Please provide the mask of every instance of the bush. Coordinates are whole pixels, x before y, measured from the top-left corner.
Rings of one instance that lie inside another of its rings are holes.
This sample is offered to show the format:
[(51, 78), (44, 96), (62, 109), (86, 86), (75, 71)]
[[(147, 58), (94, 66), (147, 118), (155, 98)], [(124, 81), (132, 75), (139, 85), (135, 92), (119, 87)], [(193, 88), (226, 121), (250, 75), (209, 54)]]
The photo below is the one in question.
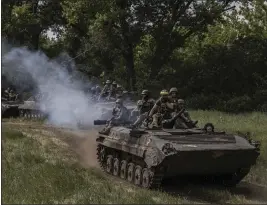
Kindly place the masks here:
[(220, 107), (222, 107), (223, 103), (220, 97), (213, 95), (206, 96), (202, 94), (198, 94), (200, 95), (194, 95), (186, 100), (187, 107), (194, 109), (208, 110), (213, 109)]
[(245, 95), (246, 96), (235, 97), (227, 101), (224, 106), (224, 111), (228, 112), (237, 113), (249, 111), (252, 111), (253, 109), (252, 100), (249, 96)]

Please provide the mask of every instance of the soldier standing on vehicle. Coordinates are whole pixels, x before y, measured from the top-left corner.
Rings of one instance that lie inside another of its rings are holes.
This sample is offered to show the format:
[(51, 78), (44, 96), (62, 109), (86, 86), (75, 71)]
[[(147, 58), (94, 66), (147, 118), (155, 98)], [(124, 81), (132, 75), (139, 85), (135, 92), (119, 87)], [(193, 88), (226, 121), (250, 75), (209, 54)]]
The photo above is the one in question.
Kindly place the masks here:
[(149, 91), (147, 90), (143, 90), (141, 94), (142, 96), (142, 100), (139, 100), (137, 103), (137, 108), (132, 111), (131, 116), (133, 117), (137, 111), (139, 115), (138, 118), (132, 126), (135, 127), (139, 126), (148, 116), (149, 111), (152, 109), (155, 103), (155, 102), (149, 95)]
[(151, 110), (149, 114), (149, 118), (152, 118), (153, 120), (151, 125), (154, 127), (161, 127), (162, 125), (162, 120), (171, 118), (171, 110), (175, 109), (174, 108), (174, 104), (172, 103), (171, 102), (168, 95), (169, 95), (168, 91), (167, 90), (163, 90), (160, 92), (160, 96), (162, 96), (157, 100), (155, 104)]
[(118, 99), (117, 98), (115, 107), (113, 109), (113, 113), (112, 111), (113, 116), (110, 120), (106, 127), (105, 127), (103, 131), (99, 132), (102, 134), (109, 134), (110, 131), (113, 126), (122, 124), (128, 121), (129, 115), (129, 113), (127, 109), (123, 104), (123, 103), (122, 99)]
[(105, 96), (107, 96), (109, 92), (111, 89), (111, 81), (109, 80), (107, 80), (105, 85), (101, 92), (99, 97), (98, 100), (99, 100)]

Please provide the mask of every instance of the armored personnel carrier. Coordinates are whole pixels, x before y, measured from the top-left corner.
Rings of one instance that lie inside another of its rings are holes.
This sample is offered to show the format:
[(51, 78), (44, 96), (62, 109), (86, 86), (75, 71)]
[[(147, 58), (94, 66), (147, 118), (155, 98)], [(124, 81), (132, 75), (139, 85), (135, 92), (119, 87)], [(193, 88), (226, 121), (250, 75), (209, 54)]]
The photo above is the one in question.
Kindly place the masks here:
[(2, 113), (1, 116), (2, 118), (17, 117), (19, 116), (19, 110), (18, 108), (20, 104), (20, 101), (19, 100), (13, 101), (8, 101), (7, 99), (3, 98), (2, 97), (1, 109)]
[[(163, 179), (168, 178), (187, 176), (200, 176), (211, 177), (214, 182), (219, 183), (225, 186), (234, 186), (240, 182), (249, 172), (252, 165), (254, 165), (259, 154), (259, 143), (234, 134), (230, 134), (220, 131), (215, 131), (213, 124), (209, 123), (203, 128), (179, 129), (130, 129), (127, 124), (113, 127), (108, 135), (98, 133), (97, 140), (97, 155), (99, 163), (103, 170), (108, 173), (126, 180), (138, 186), (146, 188), (156, 188), (160, 186)], [(102, 125), (107, 122), (104, 120), (95, 120), (94, 125)]]
[(46, 114), (40, 110), (40, 103), (37, 101), (36, 100), (34, 96), (31, 97), (18, 107), (19, 111), (19, 116), (23, 118), (31, 119), (34, 118), (38, 119), (42, 119), (46, 117)]

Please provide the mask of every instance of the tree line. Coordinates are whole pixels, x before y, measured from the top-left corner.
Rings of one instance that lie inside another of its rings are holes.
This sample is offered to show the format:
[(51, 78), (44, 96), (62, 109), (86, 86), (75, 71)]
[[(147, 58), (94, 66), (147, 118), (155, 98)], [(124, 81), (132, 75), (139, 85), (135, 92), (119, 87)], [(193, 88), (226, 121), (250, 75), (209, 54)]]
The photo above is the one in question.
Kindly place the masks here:
[[(2, 0), (2, 36), (13, 45), (25, 45), (34, 50), (41, 49), (50, 57), (54, 57), (65, 51), (75, 58), (77, 68), (89, 78), (95, 77), (100, 78), (104, 81), (110, 78), (119, 82), (128, 89), (141, 91), (144, 87), (150, 90), (157, 97), (160, 89), (176, 86), (178, 88), (180, 97), (185, 99), (191, 108), (206, 109), (214, 109), (231, 112), (237, 112), (257, 110), (267, 111), (267, 6), (264, 0), (211, 0), (204, 1), (194, 0), (100, 0), (57, 0)], [(47, 29), (55, 33), (56, 39), (47, 38)]]

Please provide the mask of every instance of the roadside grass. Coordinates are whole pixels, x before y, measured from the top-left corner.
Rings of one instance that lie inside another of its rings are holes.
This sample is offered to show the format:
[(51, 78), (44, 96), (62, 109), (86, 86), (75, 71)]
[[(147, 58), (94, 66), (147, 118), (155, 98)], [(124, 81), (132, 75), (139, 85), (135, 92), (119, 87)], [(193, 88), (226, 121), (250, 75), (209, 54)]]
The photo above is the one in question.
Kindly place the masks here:
[[(15, 124), (20, 122), (14, 119), (7, 122), (14, 122), (14, 125), (2, 123), (2, 199), (4, 204), (26, 204), (40, 203), (53, 204), (57, 203), (64, 204), (77, 204), (102, 203), (106, 204), (110, 203), (123, 204), (133, 203), (140, 204), (191, 203), (228, 203), (245, 204), (262, 203), (262, 199), (258, 199), (247, 197), (245, 193), (236, 190), (218, 189), (204, 186), (183, 188), (179, 191), (171, 192), (144, 190), (107, 175), (96, 168), (85, 169), (80, 164), (77, 155), (62, 138), (71, 136), (60, 136), (51, 133), (46, 129), (29, 129), (25, 127), (16, 126)], [(250, 132), (255, 140), (260, 140), (262, 144), (260, 157), (257, 164), (252, 169), (246, 180), (263, 184), (267, 184), (266, 174), (267, 168), (266, 144), (267, 124), (266, 114), (256, 113), (241, 115), (231, 115), (218, 112), (202, 111), (191, 111), (192, 118), (199, 120), (199, 126), (203, 126), (207, 122), (211, 122), (220, 130), (226, 130), (230, 132)], [(30, 125), (34, 122), (28, 122)]]
[(231, 133), (236, 133), (240, 132), (245, 134), (250, 133), (252, 139), (257, 140), (261, 142), (261, 146), (260, 155), (257, 161), (257, 164), (252, 168), (250, 172), (245, 179), (250, 182), (253, 182), (262, 184), (267, 185), (267, 125), (267, 114), (263, 113), (255, 112), (251, 113), (239, 114), (237, 115), (224, 113), (216, 111), (205, 111), (200, 110), (196, 111), (191, 111), (190, 113), (192, 118), (199, 121), (198, 126), (202, 127), (208, 122), (212, 122), (216, 129), (221, 130)]
[(78, 162), (74, 152), (71, 151), (64, 143), (60, 144), (47, 140), (45, 143), (40, 140), (36, 139), (33, 133), (24, 134), (24, 131), (17, 131), (13, 128), (7, 126), (3, 126), (2, 131), (2, 178), (3, 182), (2, 191), (2, 199), (4, 204), (31, 204), (35, 203), (56, 204), (54, 203), (66, 204), (105, 203), (103, 204), (114, 203), (144, 203), (148, 204), (163, 203), (178, 203), (187, 202), (178, 196), (174, 197), (166, 193), (139, 189), (131, 185), (127, 185), (114, 179), (110, 178), (100, 171), (96, 169), (88, 169), (82, 168)]

